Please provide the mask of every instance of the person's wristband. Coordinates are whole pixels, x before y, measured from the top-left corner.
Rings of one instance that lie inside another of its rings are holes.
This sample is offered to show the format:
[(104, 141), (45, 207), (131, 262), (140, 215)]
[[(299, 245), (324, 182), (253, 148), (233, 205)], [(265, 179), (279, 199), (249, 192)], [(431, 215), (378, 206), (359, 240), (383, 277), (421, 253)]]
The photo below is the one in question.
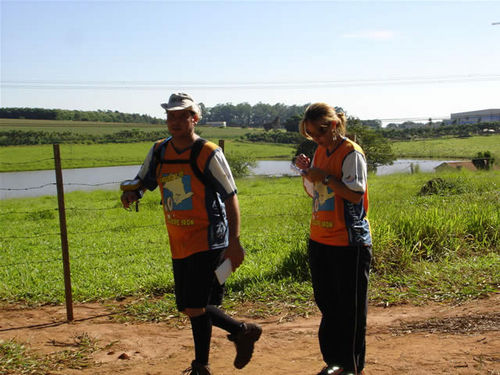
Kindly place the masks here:
[(329, 175), (325, 176), (322, 182), (324, 185), (328, 185), (329, 182), (332, 176), (333, 175)]

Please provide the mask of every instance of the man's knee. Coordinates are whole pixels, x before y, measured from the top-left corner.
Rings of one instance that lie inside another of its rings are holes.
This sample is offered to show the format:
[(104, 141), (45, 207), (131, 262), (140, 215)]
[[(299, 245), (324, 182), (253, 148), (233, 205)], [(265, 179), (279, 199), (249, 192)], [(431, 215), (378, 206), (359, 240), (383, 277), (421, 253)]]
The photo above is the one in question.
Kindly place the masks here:
[(206, 311), (205, 308), (184, 308), (186, 309), (181, 312), (185, 314), (189, 317), (192, 318), (203, 315), (205, 312)]

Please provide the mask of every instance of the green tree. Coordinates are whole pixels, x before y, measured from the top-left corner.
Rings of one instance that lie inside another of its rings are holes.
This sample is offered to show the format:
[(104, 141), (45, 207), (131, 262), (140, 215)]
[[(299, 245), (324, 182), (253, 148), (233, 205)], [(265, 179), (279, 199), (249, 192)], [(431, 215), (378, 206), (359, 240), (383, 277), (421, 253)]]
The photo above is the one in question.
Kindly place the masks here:
[(380, 165), (391, 165), (396, 158), (395, 154), (393, 153), (391, 145), (387, 139), (383, 137), (380, 133), (370, 128), (362, 126), (353, 126), (348, 128), (349, 134), (354, 134), (356, 138), (356, 142), (360, 145), (365, 153), (367, 161), (367, 166), (369, 171), (375, 172)]
[(284, 121), (283, 125), (288, 132), (299, 132), (299, 124), (302, 118), (302, 115), (300, 115), (296, 114)]

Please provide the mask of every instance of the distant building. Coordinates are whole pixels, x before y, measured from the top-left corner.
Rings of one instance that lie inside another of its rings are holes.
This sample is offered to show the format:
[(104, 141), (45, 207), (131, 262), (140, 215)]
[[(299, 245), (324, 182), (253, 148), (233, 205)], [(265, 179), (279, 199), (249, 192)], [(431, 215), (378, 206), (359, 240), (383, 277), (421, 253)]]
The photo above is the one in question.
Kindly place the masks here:
[(206, 122), (207, 127), (208, 126), (217, 127), (221, 127), (225, 128), (226, 126), (226, 121), (213, 121), (211, 122)]
[(453, 124), (474, 124), (488, 122), (500, 122), (500, 109), (487, 109), (483, 110), (471, 111), (467, 112), (453, 113), (449, 116), (451, 117), (450, 122)]

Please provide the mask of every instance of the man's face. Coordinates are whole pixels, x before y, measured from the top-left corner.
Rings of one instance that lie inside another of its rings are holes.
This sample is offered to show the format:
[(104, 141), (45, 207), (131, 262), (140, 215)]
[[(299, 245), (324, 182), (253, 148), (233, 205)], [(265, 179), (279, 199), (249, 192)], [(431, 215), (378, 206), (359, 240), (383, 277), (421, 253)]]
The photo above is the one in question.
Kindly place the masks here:
[(187, 110), (167, 111), (167, 119), (166, 121), (168, 129), (170, 133), (173, 137), (177, 137), (188, 136), (194, 132), (194, 127), (197, 121), (196, 116), (190, 110), (186, 109)]

